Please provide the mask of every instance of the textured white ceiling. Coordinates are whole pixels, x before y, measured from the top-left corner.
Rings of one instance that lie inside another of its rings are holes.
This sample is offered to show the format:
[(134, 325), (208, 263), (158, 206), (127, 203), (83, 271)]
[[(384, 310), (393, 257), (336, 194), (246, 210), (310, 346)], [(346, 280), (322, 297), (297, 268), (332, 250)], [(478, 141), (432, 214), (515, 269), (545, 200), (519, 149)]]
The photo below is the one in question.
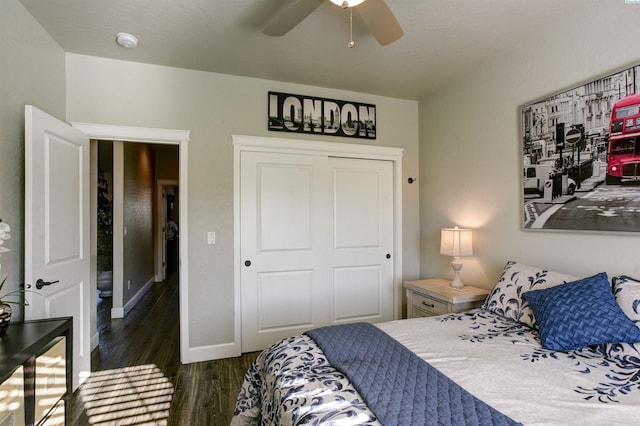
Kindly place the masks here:
[[(293, 0), (20, 0), (28, 10), (67, 52), (303, 84), (409, 99), (421, 99), (451, 79), (468, 72), (479, 64), (540, 34), (555, 28), (581, 7), (604, 7), (604, 3), (624, 0), (386, 0), (405, 32), (404, 37), (390, 45), (380, 46), (354, 14), (354, 38), (357, 44), (352, 50), (346, 47), (349, 38), (348, 13), (327, 1), (299, 25), (283, 37), (272, 37), (261, 34), (261, 30), (270, 19)], [(141, 42), (135, 50), (124, 49), (115, 43), (115, 34), (122, 31), (136, 35)]]

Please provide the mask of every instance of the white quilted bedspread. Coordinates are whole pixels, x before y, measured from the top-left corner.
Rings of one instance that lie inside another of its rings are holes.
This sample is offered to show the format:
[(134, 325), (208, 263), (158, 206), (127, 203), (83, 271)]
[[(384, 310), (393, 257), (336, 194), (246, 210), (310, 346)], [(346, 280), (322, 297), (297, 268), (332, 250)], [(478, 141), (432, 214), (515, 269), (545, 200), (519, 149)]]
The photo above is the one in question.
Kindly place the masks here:
[[(476, 310), (465, 313), (382, 323), (379, 327), (475, 396), (515, 421), (530, 425), (640, 425), (640, 355), (636, 346), (627, 344), (597, 345), (570, 352), (555, 352), (541, 348), (537, 332), (526, 326), (484, 310)], [(375, 417), (370, 413), (358, 394), (340, 374), (324, 366), (322, 353), (309, 338), (289, 338), (286, 345), (274, 345), (272, 355), (258, 357), (258, 368), (246, 377), (236, 407), (236, 416), (231, 424), (324, 424), (327, 420), (332, 424), (377, 424)], [(314, 370), (317, 376), (310, 381), (302, 370)]]
[(527, 327), (482, 310), (469, 313), (407, 320), (378, 324), (381, 328), (474, 395), (512, 419), (527, 425), (640, 425), (640, 356), (631, 344), (593, 346), (570, 352), (555, 352), (541, 348), (537, 333)]

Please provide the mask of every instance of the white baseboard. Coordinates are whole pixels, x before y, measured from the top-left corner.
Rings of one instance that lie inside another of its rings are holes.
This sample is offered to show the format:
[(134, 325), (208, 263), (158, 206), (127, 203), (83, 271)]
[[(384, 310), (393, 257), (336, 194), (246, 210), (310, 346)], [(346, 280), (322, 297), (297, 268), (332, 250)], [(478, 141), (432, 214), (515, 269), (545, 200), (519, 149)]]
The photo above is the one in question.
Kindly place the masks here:
[(140, 300), (151, 288), (155, 281), (155, 276), (148, 280), (145, 284), (127, 303), (123, 308), (112, 308), (111, 313), (111, 318), (123, 318), (130, 311), (131, 311)]
[(192, 348), (188, 348), (186, 352), (182, 354), (181, 361), (184, 364), (227, 358), (241, 356), (240, 345), (235, 343), (227, 343), (218, 345), (204, 346)]
[(99, 333), (95, 332), (94, 332), (91, 337), (90, 348), (91, 346), (91, 351), (92, 351), (97, 347), (99, 346)]
[(124, 315), (131, 311), (140, 300), (151, 288), (155, 281), (155, 277), (151, 277), (145, 284), (127, 303), (124, 307)]

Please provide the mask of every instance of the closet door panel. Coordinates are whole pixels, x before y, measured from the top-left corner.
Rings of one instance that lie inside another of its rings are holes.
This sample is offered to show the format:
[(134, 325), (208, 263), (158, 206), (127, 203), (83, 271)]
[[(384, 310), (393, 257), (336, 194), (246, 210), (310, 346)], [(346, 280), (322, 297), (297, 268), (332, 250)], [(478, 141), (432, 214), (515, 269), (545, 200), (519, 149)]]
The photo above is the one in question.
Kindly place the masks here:
[(330, 286), (332, 323), (359, 321), (379, 322), (393, 319), (393, 165), (391, 161), (339, 158), (329, 158), (329, 164), (332, 188), (331, 219), (331, 242), (329, 264), (331, 271), (332, 282)]
[(326, 297), (325, 284), (326, 271), (322, 255), (322, 248), (326, 243), (326, 219), (319, 212), (326, 203), (326, 182), (324, 175), (326, 168), (326, 159), (315, 156), (251, 152), (243, 152), (241, 159), (241, 280), (242, 348), (244, 352), (262, 349), (283, 338), (327, 323)]
[(312, 249), (313, 195), (314, 172), (313, 165), (309, 164), (294, 165), (284, 164), (263, 163), (258, 165), (257, 178), (257, 214), (258, 250), (262, 252), (280, 252), (288, 250), (308, 251)]
[[(343, 165), (333, 169), (334, 201), (334, 233), (335, 249), (342, 250), (380, 247), (381, 242), (380, 227), (380, 178), (378, 170), (363, 170), (348, 168)], [(349, 163), (365, 161), (367, 160), (349, 160), (339, 159), (331, 164), (350, 162)]]
[(259, 332), (267, 332), (274, 330), (298, 326), (307, 328), (314, 326), (313, 311), (313, 281), (314, 275), (312, 270), (300, 270), (296, 271), (258, 273), (257, 278), (257, 297), (258, 303), (257, 310), (258, 316)]
[(385, 301), (381, 299), (384, 293), (379, 290), (385, 286), (380, 281), (382, 276), (379, 265), (371, 265), (373, 266), (339, 267), (334, 268), (333, 284), (334, 286), (334, 299), (333, 303), (334, 309), (334, 322), (348, 322), (354, 320), (364, 320), (368, 318), (379, 318), (383, 316), (383, 309)]

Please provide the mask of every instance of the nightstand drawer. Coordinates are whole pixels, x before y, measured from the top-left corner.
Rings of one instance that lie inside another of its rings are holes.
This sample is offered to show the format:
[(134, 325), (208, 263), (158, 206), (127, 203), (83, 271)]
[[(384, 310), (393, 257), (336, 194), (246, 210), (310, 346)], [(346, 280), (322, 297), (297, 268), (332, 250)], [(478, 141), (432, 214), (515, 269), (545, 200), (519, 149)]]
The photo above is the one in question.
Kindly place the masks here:
[(414, 293), (413, 296), (413, 306), (415, 310), (427, 311), (431, 315), (438, 315), (445, 314), (449, 312), (448, 307), (449, 305), (445, 302), (428, 297), (420, 294)]
[(413, 306), (412, 313), (410, 317), (413, 318), (419, 318), (435, 316), (438, 315), (433, 312), (426, 310), (421, 309), (415, 306)]

